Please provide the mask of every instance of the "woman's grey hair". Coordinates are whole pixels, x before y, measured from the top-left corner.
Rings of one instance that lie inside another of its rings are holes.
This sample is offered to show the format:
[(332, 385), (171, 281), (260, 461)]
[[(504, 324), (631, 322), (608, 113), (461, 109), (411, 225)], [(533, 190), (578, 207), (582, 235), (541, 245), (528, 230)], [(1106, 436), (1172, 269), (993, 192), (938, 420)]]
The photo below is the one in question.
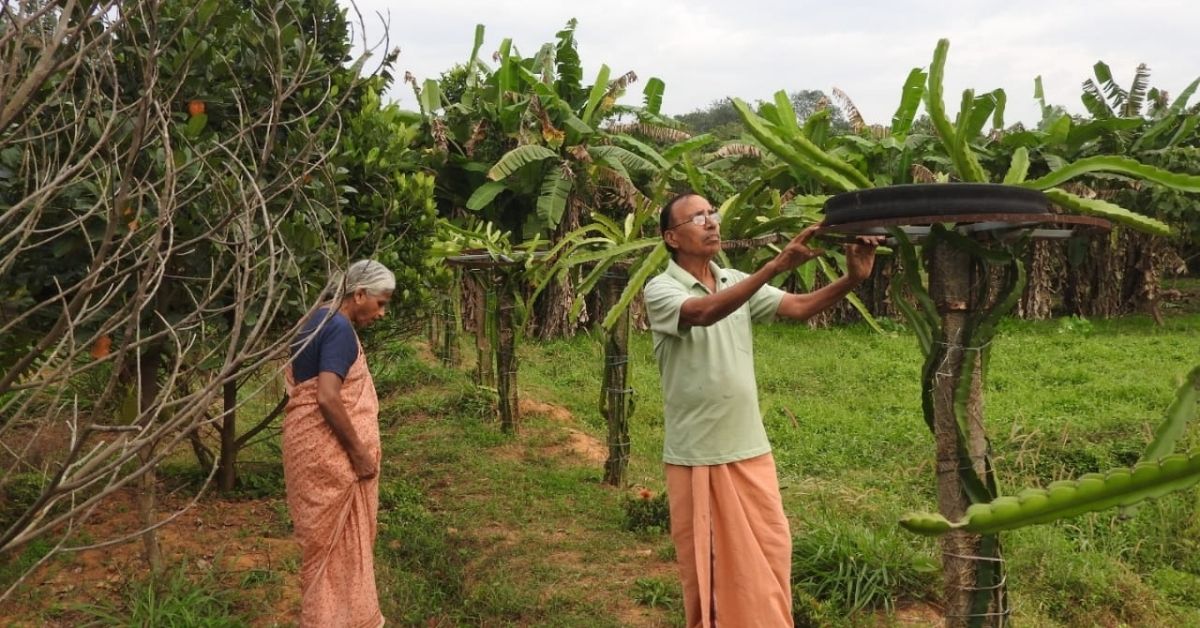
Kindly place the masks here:
[(326, 292), (337, 301), (353, 294), (359, 290), (364, 290), (369, 294), (376, 295), (393, 292), (396, 285), (394, 273), (384, 265), (373, 260), (365, 259), (352, 263), (345, 273), (334, 273)]

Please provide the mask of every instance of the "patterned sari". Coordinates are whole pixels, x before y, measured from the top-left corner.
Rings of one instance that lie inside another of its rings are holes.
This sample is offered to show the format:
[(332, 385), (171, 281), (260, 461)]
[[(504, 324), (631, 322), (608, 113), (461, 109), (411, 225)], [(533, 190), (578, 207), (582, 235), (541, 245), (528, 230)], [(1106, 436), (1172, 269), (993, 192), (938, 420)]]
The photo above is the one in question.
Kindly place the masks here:
[[(384, 624), (378, 601), (373, 562), (373, 546), (376, 539), (379, 477), (364, 481), (357, 478), (347, 454), (323, 416), (317, 404), (317, 376), (296, 385), (289, 366), (285, 373), (289, 397), (283, 428), (283, 457), (288, 506), (302, 553), (300, 578), (302, 596), (301, 627), (375, 628)], [(381, 451), (378, 421), (379, 403), (361, 345), (356, 359), (343, 382), (340, 395), (357, 436), (379, 460)]]

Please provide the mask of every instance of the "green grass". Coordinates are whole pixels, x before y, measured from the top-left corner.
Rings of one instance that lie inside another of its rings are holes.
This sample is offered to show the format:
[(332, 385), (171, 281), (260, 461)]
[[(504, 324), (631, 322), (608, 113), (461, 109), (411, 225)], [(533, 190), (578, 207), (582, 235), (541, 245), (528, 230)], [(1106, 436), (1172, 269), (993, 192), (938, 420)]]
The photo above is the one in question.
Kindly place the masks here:
[[(764, 421), (773, 444), (785, 500), (796, 540), (797, 612), (815, 607), (843, 618), (857, 609), (883, 607), (900, 600), (938, 598), (938, 583), (922, 567), (937, 561), (936, 543), (901, 532), (895, 521), (907, 509), (936, 509), (932, 464), (933, 442), (921, 415), (918, 384), (921, 359), (913, 336), (901, 331), (880, 335), (862, 327), (813, 330), (801, 325), (759, 326), (755, 336), (756, 372)], [(1161, 328), (1146, 317), (1081, 321), (1006, 321), (994, 342), (986, 389), (986, 419), (1003, 492), (1135, 462), (1170, 402), (1183, 376), (1200, 361), (1200, 315), (1171, 316)], [(1142, 625), (1197, 617), (1198, 607), (1179, 591), (1187, 578), (1200, 576), (1200, 522), (1195, 515), (1196, 493), (1188, 492), (1144, 505), (1131, 521), (1117, 522), (1112, 511), (1006, 536), (1005, 551), (1017, 620), (1030, 625), (1089, 625), (1099, 616)], [(539, 398), (565, 404), (599, 434), (603, 427), (595, 402), (602, 359), (597, 338), (581, 337), (522, 348), (521, 389)], [(631, 420), (630, 482), (661, 489), (662, 401), (648, 333), (632, 337), (631, 361), (638, 406)], [(1168, 581), (1174, 585), (1159, 591), (1152, 583)], [(1180, 447), (1200, 444), (1190, 435)]]
[(83, 623), (90, 626), (157, 626), (176, 628), (220, 628), (242, 626), (246, 624), (235, 612), (236, 594), (210, 571), (195, 576), (189, 575), (182, 564), (156, 577), (126, 583), (118, 601), (84, 606), (76, 609), (85, 619)]
[[(563, 452), (565, 426), (534, 414), (524, 417), (518, 435), (503, 434), (495, 421), (494, 394), (472, 385), (464, 373), (429, 366), (402, 349), (386, 357), (385, 377), (392, 381), (394, 396), (383, 400), (382, 419), (393, 426), (386, 430), (377, 563), (380, 596), (385, 616), (399, 625), (507, 625), (618, 626), (624, 623), (613, 615), (612, 602), (615, 598), (636, 609), (630, 582), (639, 572), (638, 562), (653, 556), (664, 537), (626, 531), (622, 504), (626, 494), (600, 484), (601, 469), (588, 467)], [(664, 615), (679, 609), (660, 606), (648, 611)], [(661, 569), (671, 573), (672, 566), (654, 557)]]

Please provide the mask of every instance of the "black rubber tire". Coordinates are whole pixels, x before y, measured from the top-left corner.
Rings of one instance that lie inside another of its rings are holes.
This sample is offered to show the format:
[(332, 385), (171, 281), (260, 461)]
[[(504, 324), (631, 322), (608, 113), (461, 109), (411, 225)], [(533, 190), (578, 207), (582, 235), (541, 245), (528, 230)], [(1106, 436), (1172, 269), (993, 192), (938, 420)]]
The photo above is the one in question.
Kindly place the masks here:
[(1049, 199), (1039, 191), (1011, 185), (972, 183), (898, 185), (853, 191), (832, 196), (824, 203), (825, 225), (833, 225), (881, 219), (968, 214), (1001, 213), (1008, 214), (1041, 214), (1049, 212)]

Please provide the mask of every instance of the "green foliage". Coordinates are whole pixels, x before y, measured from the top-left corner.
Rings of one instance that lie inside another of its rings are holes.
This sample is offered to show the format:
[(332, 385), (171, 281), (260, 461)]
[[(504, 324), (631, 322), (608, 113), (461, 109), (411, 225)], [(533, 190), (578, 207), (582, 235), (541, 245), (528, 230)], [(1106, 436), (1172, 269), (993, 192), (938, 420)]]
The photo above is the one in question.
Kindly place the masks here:
[(870, 186), (863, 175), (844, 162), (828, 154), (799, 133), (788, 134), (782, 129), (777, 128), (768, 121), (751, 111), (748, 105), (735, 97), (733, 103), (747, 129), (754, 137), (782, 159), (800, 176), (811, 176), (839, 193)]
[(1167, 410), (1165, 419), (1157, 428), (1140, 459), (1146, 461), (1158, 460), (1174, 451), (1187, 426), (1195, 421), (1200, 407), (1200, 366), (1196, 366), (1187, 376), (1177, 391), (1175, 398)]
[(1168, 567), (1164, 567), (1154, 571), (1149, 578), (1149, 584), (1164, 595), (1167, 599), (1174, 603), (1196, 608), (1200, 608), (1200, 575)]
[(658, 534), (668, 533), (670, 529), (670, 523), (669, 502), (665, 491), (655, 495), (644, 489), (640, 494), (633, 496), (626, 496), (622, 503), (625, 517), (624, 524), (625, 529), (634, 532), (646, 532)]
[(260, 499), (268, 497), (283, 497), (285, 493), (285, 481), (282, 463), (269, 463), (250, 466), (243, 465), (238, 475), (235, 496), (251, 499)]
[(674, 578), (669, 580), (658, 578), (637, 578), (634, 583), (634, 600), (638, 603), (645, 606), (662, 608), (670, 610), (677, 610), (682, 608), (682, 594), (679, 580)]
[(1092, 334), (1095, 328), (1091, 321), (1084, 317), (1076, 315), (1059, 319), (1057, 328), (1059, 334), (1074, 334), (1082, 336), (1088, 336)]
[(937, 566), (931, 558), (917, 551), (900, 537), (878, 533), (859, 524), (838, 524), (828, 521), (796, 532), (793, 539), (792, 568), (793, 587), (832, 608), (836, 614), (843, 617), (875, 609), (891, 609), (897, 599), (918, 599), (932, 589), (937, 577)]
[(463, 598), (463, 561), (447, 537), (445, 527), (425, 504), (420, 490), (412, 482), (394, 477), (382, 483), (380, 489), (379, 539), (377, 564), (380, 571), (380, 596), (388, 616), (405, 623), (417, 623), (437, 614), (443, 607)]
[(341, 193), (338, 203), (347, 246), (346, 260), (372, 258), (388, 267), (396, 276), (397, 288), (388, 306), (394, 318), (410, 318), (423, 311), (436, 278), (435, 267), (428, 253), (436, 226), (435, 179), (419, 169), (419, 153), (414, 147), (421, 132), (396, 104), (381, 104), (378, 91), (385, 86), (377, 79), (363, 91), (360, 108), (350, 113), (347, 127), (338, 142), (332, 165), (338, 174), (335, 178)]
[[(1169, 455), (1184, 425), (1194, 419), (1196, 412), (1196, 382), (1200, 368), (1196, 368), (1181, 387), (1161, 429), (1147, 450), (1149, 454), (1131, 470), (1117, 469), (1104, 474), (1089, 473), (1074, 481), (1066, 480), (1051, 483), (1046, 489), (1030, 488), (1013, 495), (996, 496), (992, 489), (973, 492), (967, 486), (973, 502), (960, 521), (951, 522), (940, 514), (926, 513), (910, 513), (901, 518), (901, 525), (917, 534), (940, 535), (955, 529), (986, 535), (1036, 524), (1051, 522), (1117, 506), (1124, 507), (1129, 515), (1129, 508), (1147, 499), (1157, 499), (1169, 493), (1185, 489), (1200, 481), (1200, 451)], [(929, 403), (925, 402), (927, 422)]]
[(30, 506), (41, 496), (42, 490), (47, 481), (46, 477), (39, 473), (15, 473), (3, 477), (3, 482), (0, 486), (0, 530), (5, 530), (17, 520), (24, 512)]
[(792, 611), (794, 625), (799, 628), (823, 628), (842, 625), (849, 622), (832, 603), (821, 600), (817, 598), (801, 585), (794, 584), (792, 588)]
[[(1162, 594), (1141, 578), (1123, 560), (1114, 560), (1111, 554), (1098, 552), (1084, 540), (1072, 541), (1048, 527), (1036, 527), (1013, 532), (1006, 553), (1009, 573), (1022, 575), (1011, 580), (1013, 601), (1025, 600), (1014, 605), (1017, 616), (1013, 619), (1023, 624), (1039, 625), (1050, 623), (1069, 626), (1093, 626), (1099, 617), (1111, 618), (1112, 622), (1130, 625), (1178, 625), (1165, 605)], [(1019, 544), (1022, 549), (1019, 553), (1013, 548)]]
[(14, 583), (25, 574), (54, 549), (54, 544), (45, 539), (37, 539), (18, 552), (0, 557), (0, 591), (6, 590)]
[[(507, 40), (502, 43), (498, 66), (494, 71), (476, 63), (443, 75), (442, 90), (450, 102), (442, 113), (429, 119), (441, 154), (433, 163), (439, 181), (438, 200), (442, 216), (452, 218), (462, 206), (478, 213), (478, 217), (512, 234), (514, 245), (530, 237), (554, 237), (561, 222), (576, 226), (589, 213), (629, 211), (639, 203), (652, 161), (660, 161), (655, 150), (644, 143), (641, 148), (651, 156), (633, 154), (615, 145), (630, 138), (610, 123), (627, 114), (645, 125), (659, 127), (663, 81), (654, 79), (646, 86), (646, 109), (616, 104), (635, 75), (630, 73), (610, 79), (609, 67), (602, 65), (591, 86), (582, 86), (582, 70), (572, 21), (556, 34), (557, 42), (543, 45), (533, 57), (523, 58)], [(476, 51), (482, 40), (482, 29), (476, 29)]]

